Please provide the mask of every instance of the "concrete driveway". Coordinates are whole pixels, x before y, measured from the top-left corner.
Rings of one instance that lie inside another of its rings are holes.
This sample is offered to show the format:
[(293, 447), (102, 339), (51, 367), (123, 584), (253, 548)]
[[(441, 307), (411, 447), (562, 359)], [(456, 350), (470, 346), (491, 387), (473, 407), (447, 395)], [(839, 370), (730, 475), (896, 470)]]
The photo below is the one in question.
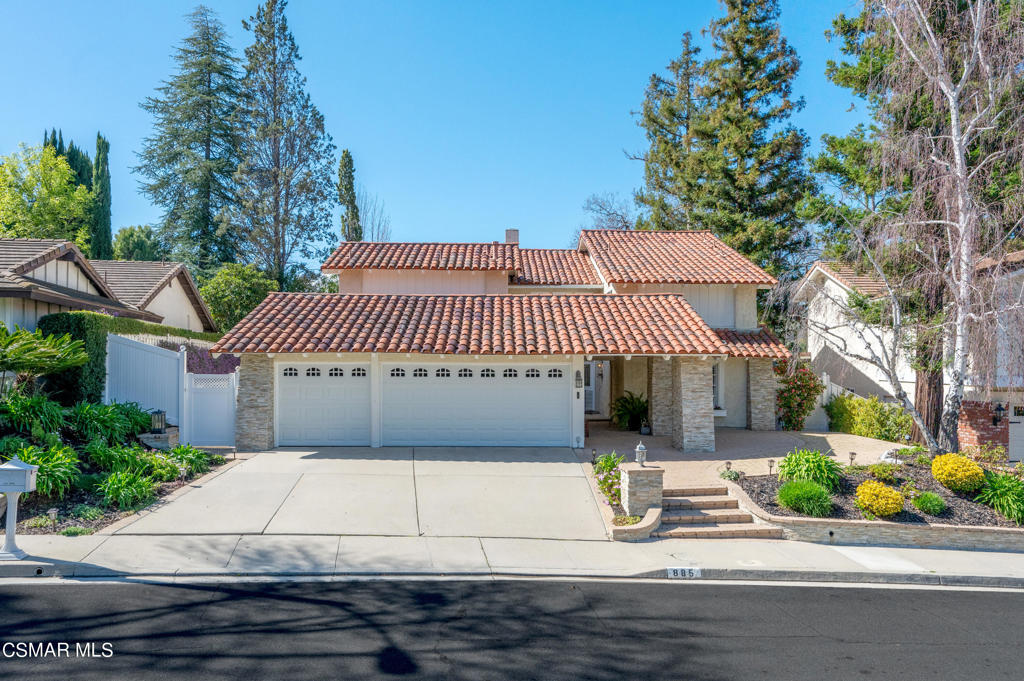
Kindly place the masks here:
[(181, 495), (140, 514), (135, 521), (118, 528), (115, 534), (272, 534), (546, 538), (551, 539), (606, 539), (603, 522), (581, 465), (570, 448), (345, 448), (284, 448), (255, 455)]

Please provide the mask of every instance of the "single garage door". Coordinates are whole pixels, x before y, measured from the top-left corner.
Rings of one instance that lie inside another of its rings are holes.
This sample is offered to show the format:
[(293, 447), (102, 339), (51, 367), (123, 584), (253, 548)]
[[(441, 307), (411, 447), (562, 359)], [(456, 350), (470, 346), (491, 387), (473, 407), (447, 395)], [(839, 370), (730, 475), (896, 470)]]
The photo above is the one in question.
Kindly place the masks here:
[(350, 364), (334, 363), (312, 364), (279, 362), (276, 368), (277, 409), (278, 419), (278, 444), (284, 446), (328, 445), (345, 446), (368, 446), (370, 442), (370, 391), (369, 364)]
[(535, 366), (520, 364), (513, 365), (385, 363), (382, 367), (382, 444), (386, 446), (436, 445), (441, 446), (570, 446), (572, 393), (569, 365), (539, 364)]

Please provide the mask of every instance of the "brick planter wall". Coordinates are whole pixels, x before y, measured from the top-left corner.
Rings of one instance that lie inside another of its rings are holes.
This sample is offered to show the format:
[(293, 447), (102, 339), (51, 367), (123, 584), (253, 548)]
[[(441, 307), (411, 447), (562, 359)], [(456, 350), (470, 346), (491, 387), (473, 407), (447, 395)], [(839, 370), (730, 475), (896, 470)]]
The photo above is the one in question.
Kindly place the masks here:
[(235, 430), (236, 450), (240, 452), (263, 451), (274, 447), (274, 368), (272, 360), (265, 355), (243, 354), (240, 366)]
[(959, 442), (961, 447), (982, 445), (988, 443), (1009, 448), (1009, 426), (1007, 413), (998, 425), (993, 425), (993, 404), (989, 402), (965, 401), (962, 404), (959, 422)]

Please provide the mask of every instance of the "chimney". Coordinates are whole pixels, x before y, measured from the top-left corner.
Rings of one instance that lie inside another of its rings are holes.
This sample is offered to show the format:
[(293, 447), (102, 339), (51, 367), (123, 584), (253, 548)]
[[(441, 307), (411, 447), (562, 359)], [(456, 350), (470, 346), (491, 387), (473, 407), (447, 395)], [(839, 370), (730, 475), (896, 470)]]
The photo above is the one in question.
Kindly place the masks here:
[(514, 244), (518, 245), (519, 241), (519, 230), (510, 228), (505, 230), (505, 240), (506, 244)]

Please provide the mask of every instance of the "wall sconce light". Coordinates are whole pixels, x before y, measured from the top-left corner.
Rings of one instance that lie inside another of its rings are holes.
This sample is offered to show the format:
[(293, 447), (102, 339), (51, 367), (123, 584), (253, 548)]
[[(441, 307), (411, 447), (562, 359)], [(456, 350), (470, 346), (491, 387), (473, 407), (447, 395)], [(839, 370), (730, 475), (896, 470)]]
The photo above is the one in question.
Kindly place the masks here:
[(578, 370), (575, 373), (575, 385), (577, 389), (582, 388), (584, 384), (582, 372)]
[(1000, 403), (996, 403), (994, 410), (993, 425), (999, 425), (1001, 422), (1006, 411), (1006, 408)]

